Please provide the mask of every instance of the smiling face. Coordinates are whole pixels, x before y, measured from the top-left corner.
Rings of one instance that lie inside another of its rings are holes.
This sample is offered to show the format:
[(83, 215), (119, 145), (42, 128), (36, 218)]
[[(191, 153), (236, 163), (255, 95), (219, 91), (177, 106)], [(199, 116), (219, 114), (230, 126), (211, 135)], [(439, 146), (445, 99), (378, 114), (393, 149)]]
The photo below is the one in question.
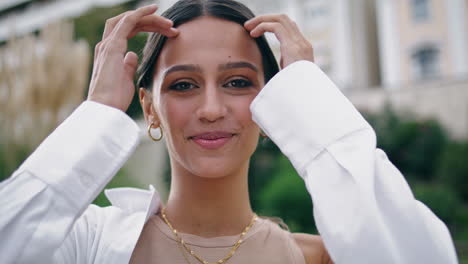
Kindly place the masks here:
[(165, 134), (173, 169), (181, 169), (198, 176), (212, 178), (225, 176), (247, 168), (249, 160), (257, 145), (260, 130), (252, 120), (249, 106), (264, 85), (264, 77), (261, 54), (256, 43), (242, 26), (236, 23), (214, 17), (204, 16), (178, 26), (180, 33), (176, 38), (168, 39), (158, 59), (154, 78), (152, 103), (157, 114), (151, 114), (151, 107), (144, 107), (148, 119), (155, 118), (160, 121)]

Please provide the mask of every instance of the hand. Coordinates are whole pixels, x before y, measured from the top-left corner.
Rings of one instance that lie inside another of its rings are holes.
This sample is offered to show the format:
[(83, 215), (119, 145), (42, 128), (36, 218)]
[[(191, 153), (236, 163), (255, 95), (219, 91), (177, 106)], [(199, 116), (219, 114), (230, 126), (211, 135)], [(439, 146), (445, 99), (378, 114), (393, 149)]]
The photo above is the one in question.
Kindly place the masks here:
[(117, 108), (125, 112), (129, 106), (133, 97), (135, 90), (133, 80), (138, 64), (138, 56), (133, 52), (127, 52), (127, 40), (140, 32), (157, 32), (169, 37), (174, 37), (178, 35), (179, 31), (172, 27), (174, 23), (170, 20), (154, 14), (157, 9), (156, 5), (149, 5), (133, 11), (129, 11), (107, 20), (104, 31), (102, 41), (96, 45), (92, 77), (88, 94), (88, 100), (94, 101)]
[(264, 15), (258, 16), (247, 21), (244, 26), (250, 33), (253, 38), (259, 37), (266, 32), (274, 33), (280, 44), (280, 49), (281, 55), (280, 64), (281, 68), (284, 68), (295, 61), (304, 60), (314, 61), (313, 48), (311, 44), (303, 35), (295, 22), (290, 19), (287, 15), (281, 14), (272, 14), (268, 15)]

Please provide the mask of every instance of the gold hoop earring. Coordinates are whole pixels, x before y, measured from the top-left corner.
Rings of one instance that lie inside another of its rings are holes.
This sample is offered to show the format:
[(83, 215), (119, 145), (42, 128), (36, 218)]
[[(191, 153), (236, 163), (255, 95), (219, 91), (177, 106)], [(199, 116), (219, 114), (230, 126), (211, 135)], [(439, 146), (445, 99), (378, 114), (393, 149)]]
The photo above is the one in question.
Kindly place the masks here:
[(154, 123), (153, 121), (148, 127), (148, 136), (154, 141), (160, 141), (163, 137), (163, 131), (161, 127), (160, 126), (156, 127), (159, 128), (160, 132), (160, 134), (159, 138), (154, 138), (151, 133), (151, 128), (153, 127)]

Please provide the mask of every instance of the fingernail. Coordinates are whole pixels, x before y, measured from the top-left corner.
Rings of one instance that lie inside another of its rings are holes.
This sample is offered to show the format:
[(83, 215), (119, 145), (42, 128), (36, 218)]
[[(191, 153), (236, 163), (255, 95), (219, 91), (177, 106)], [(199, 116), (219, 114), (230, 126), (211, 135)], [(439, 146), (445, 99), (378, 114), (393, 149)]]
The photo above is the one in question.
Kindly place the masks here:
[(171, 28), (172, 34), (173, 32), (173, 37), (177, 36), (179, 33), (179, 31), (175, 28)]

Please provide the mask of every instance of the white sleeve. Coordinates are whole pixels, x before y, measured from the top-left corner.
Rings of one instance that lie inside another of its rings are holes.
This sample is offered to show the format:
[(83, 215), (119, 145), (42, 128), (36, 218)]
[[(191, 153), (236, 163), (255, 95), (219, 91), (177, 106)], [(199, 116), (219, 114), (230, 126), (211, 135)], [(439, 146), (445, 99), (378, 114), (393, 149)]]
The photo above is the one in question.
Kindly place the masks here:
[[(59, 248), (77, 219), (115, 174), (124, 163), (137, 145), (139, 129), (135, 122), (120, 110), (87, 100), (81, 104), (51, 135), (47, 137), (28, 159), (14, 172), (13, 176), (0, 184), (0, 256), (2, 263), (45, 263), (52, 258), (54, 251)], [(71, 256), (77, 252), (66, 252)]]
[(290, 160), (299, 174), (303, 178), (314, 203), (314, 215), (319, 232), (332, 259), (336, 264), (387, 263), (423, 263), (446, 264), (457, 263), (454, 246), (448, 228), (425, 205), (415, 199), (406, 181), (399, 171), (387, 158), (384, 152), (376, 147), (376, 136), (372, 128), (339, 90), (313, 62), (299, 61), (288, 66), (270, 80), (251, 104), (251, 109), (254, 120)]

